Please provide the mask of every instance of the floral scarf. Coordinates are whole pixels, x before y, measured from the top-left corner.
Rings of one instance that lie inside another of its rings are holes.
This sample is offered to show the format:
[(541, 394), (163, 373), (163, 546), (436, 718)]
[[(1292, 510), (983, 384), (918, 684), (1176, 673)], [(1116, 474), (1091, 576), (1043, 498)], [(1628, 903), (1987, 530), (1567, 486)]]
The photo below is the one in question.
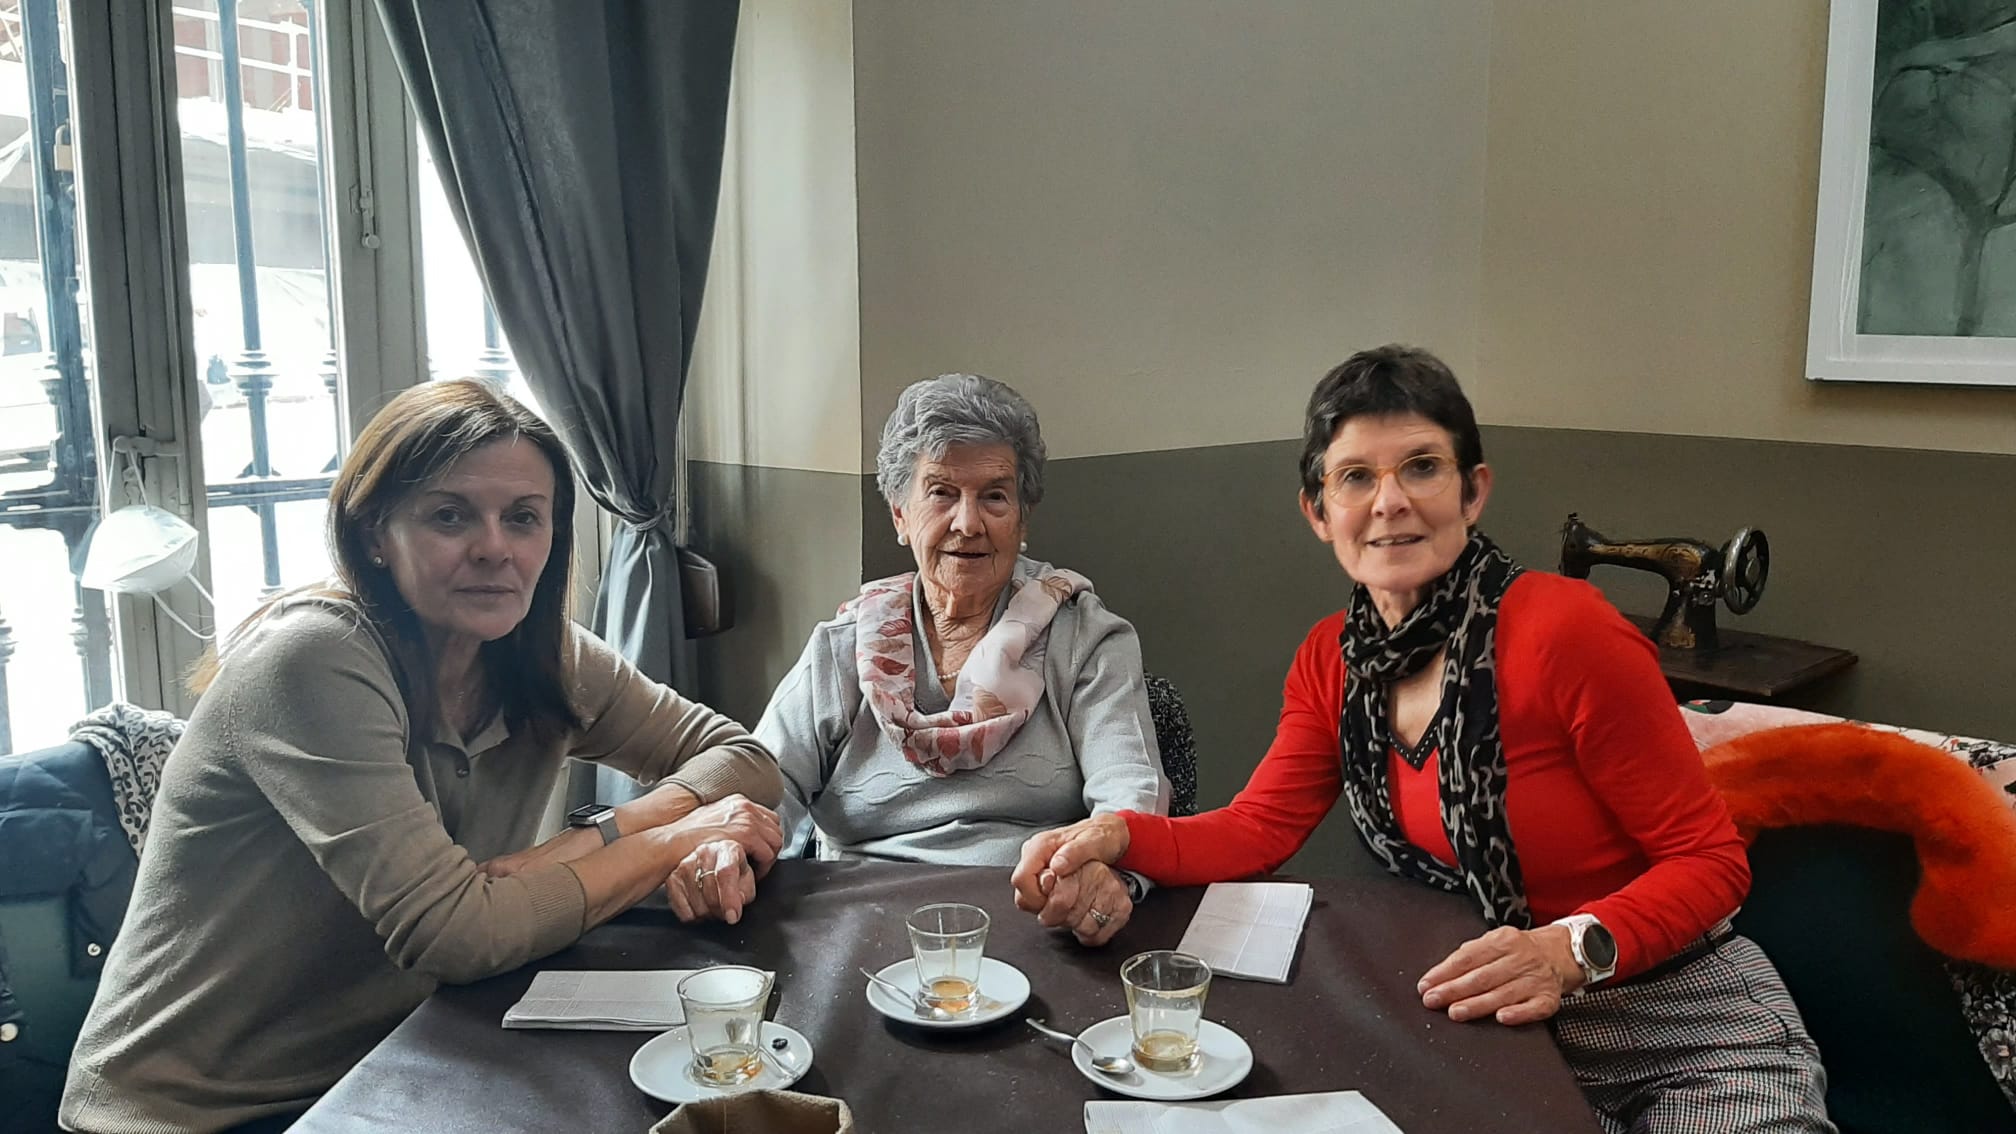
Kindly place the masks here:
[(936, 778), (985, 765), (1025, 723), (1045, 691), (1040, 665), (1047, 651), (1049, 625), (1064, 602), (1093, 587), (1082, 575), (1022, 561), (1009, 585), (1012, 594), (1002, 615), (976, 645), (958, 675), (948, 710), (930, 715), (917, 710), (913, 599), (916, 574), (912, 572), (865, 584), (858, 596), (840, 609), (843, 616), (851, 610), (856, 620), (856, 661), (861, 690), (883, 733), (917, 766)]
[[(1499, 604), (1522, 569), (1482, 534), (1473, 532), (1457, 560), (1399, 626), (1388, 629), (1364, 586), (1355, 588), (1340, 639), (1349, 680), (1339, 726), (1346, 802), (1361, 839), (1392, 873), (1476, 897), (1491, 924), (1530, 928), (1533, 923), (1505, 812), (1507, 770), (1501, 738), (1496, 680), (1495, 633)], [(1454, 870), (1405, 840), (1392, 807), (1388, 754), (1396, 749), (1418, 771), (1430, 752), (1437, 753), (1441, 820), (1458, 860)], [(1446, 645), (1438, 712), (1422, 742), (1411, 752), (1397, 745), (1387, 716), (1390, 685), (1420, 670)]]

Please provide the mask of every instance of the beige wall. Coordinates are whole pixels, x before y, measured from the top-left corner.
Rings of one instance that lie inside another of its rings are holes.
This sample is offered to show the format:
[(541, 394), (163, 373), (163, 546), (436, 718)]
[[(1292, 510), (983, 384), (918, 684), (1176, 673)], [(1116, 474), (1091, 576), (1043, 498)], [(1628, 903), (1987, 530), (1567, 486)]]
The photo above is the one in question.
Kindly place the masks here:
[(1803, 376), (1826, 45), (1826, 0), (1449, 0), (1404, 4), (1373, 0), (1070, 0), (859, 0), (854, 4), (860, 248), (863, 467), (871, 463), (874, 432), (902, 384), (947, 368), (978, 369), (1017, 384), (1044, 414), (1053, 452), (1066, 457), (1292, 437), (1313, 377), (1347, 351), (1392, 338), (1441, 351), (1466, 379), (1487, 423), (1985, 452), (2016, 452), (2016, 391), (1810, 383)]
[(854, 182), (854, 95), (850, 5), (826, 0), (751, 0), (742, 6), (719, 214), (685, 420), (690, 456), (701, 461), (815, 471), (859, 472), (860, 396), (859, 308)]
[(2007, 453), (2016, 452), (2016, 391), (1813, 383), (1803, 377), (1814, 228), (1828, 7), (1825, 0), (1590, 0), (1497, 0), (1491, 49), (1481, 345), (1471, 387), (1483, 419), (1501, 424)]
[(1489, 5), (1478, 0), (1099, 0), (858, 0), (854, 3), (862, 334), (862, 448), (870, 466), (877, 431), (903, 385), (946, 369), (974, 369), (1017, 385), (1038, 408), (1053, 455), (1072, 456), (1210, 445), (1293, 435), (1313, 379), (1352, 348), (1394, 337), (1433, 344), (1467, 370), (1479, 323)]

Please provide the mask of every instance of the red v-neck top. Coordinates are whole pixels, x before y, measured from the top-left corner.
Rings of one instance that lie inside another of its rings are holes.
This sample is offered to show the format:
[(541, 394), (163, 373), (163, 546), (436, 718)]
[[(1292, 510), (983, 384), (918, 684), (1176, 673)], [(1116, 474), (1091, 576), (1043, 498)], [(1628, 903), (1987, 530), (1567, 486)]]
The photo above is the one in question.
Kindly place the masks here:
[[(1657, 664), (1654, 646), (1588, 583), (1530, 570), (1513, 582), (1501, 604), (1496, 644), (1501, 730), (1507, 761), (1507, 819), (1537, 923), (1584, 911), (1596, 915), (1618, 939), (1620, 977), (1660, 963), (1734, 911), (1749, 889), (1748, 859), (1723, 802), (1712, 786)], [(1275, 870), (1298, 850), (1342, 794), (1339, 722), (1346, 682), (1339, 641), (1343, 612), (1317, 622), (1299, 648), (1287, 678), (1275, 740), (1245, 787), (1228, 806), (1191, 817), (1171, 818), (1125, 812), (1132, 844), (1120, 864), (1168, 885), (1195, 885)], [(1408, 841), (1448, 863), (1455, 855), (1440, 821), (1436, 755), (1417, 771), (1389, 752), (1396, 816)]]

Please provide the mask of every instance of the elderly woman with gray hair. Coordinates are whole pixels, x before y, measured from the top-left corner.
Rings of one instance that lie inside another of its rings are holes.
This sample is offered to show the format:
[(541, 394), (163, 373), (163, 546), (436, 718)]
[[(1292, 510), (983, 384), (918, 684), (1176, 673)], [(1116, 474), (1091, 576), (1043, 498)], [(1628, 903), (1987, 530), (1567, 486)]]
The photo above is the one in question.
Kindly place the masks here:
[[(1138, 640), (1130, 623), (1108, 611), (1083, 576), (1021, 556), (1031, 511), (1043, 498), (1045, 449), (1034, 409), (1004, 383), (969, 374), (947, 374), (913, 384), (903, 392), (882, 433), (877, 476), (900, 544), (911, 549), (916, 571), (870, 582), (829, 621), (816, 626), (801, 658), (779, 685), (754, 734), (777, 756), (784, 775), (785, 854), (808, 854), (815, 825), (830, 855), (938, 863), (1013, 865), (1028, 836), (1091, 815), (1134, 809), (1165, 815), (1169, 799), (1151, 723)], [(1101, 944), (1122, 926), (1144, 886), (1138, 877), (1111, 870), (1081, 880), (1074, 876), (1051, 917), (1088, 944)]]

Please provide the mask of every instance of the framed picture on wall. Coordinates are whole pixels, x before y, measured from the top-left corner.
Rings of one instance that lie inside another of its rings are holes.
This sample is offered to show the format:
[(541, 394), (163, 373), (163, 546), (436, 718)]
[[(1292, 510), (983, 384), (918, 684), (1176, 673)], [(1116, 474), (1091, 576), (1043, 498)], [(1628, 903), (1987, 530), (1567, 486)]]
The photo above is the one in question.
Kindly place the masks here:
[(1817, 380), (2016, 385), (2016, 0), (1832, 0), (1807, 375)]

